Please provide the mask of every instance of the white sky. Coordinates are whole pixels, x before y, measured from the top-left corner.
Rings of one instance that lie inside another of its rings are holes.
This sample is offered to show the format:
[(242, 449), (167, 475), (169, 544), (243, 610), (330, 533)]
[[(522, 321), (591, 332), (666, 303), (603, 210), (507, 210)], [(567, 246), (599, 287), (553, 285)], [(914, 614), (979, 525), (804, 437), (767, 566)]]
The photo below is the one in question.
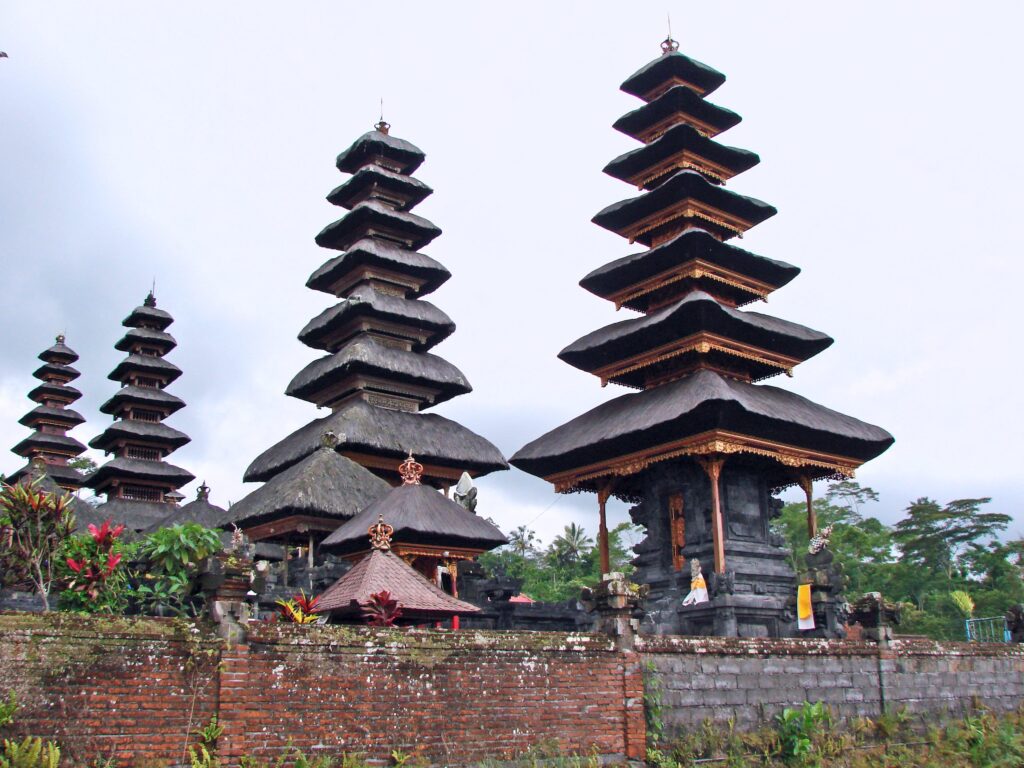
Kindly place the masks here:
[[(105, 377), (119, 359), (120, 321), (157, 280), (158, 304), (173, 314), (179, 347), (168, 357), (186, 372), (170, 389), (189, 404), (168, 422), (194, 438), (170, 460), (186, 468), (213, 486), (213, 501), (223, 505), (248, 493), (241, 472), (257, 454), (318, 414), (314, 406), (282, 395), (289, 378), (319, 353), (300, 345), (295, 335), (331, 298), (303, 287), (308, 274), (333, 254), (312, 242), (318, 231), (342, 213), (323, 198), (342, 179), (333, 157), (376, 122), (381, 97), (394, 134), (423, 147), (429, 157), (418, 174), (436, 193), (415, 210), (445, 230), (425, 251), (447, 265), (454, 278), (429, 298), (457, 321), (458, 332), (434, 351), (463, 369), (476, 390), (437, 409), (491, 439), (506, 453), (603, 400), (624, 393), (556, 360), (558, 350), (584, 333), (626, 317), (575, 284), (589, 270), (638, 249), (588, 222), (594, 212), (636, 191), (599, 172), (607, 161), (636, 144), (609, 126), (641, 102), (618, 91), (618, 83), (658, 54), (668, 10), (684, 52), (726, 73), (729, 81), (710, 98), (745, 118), (720, 140), (758, 152), (763, 162), (729, 186), (778, 206), (779, 215), (751, 231), (742, 247), (796, 264), (805, 272), (758, 309), (828, 332), (837, 343), (777, 385), (890, 430), (897, 444), (857, 474), (883, 496), (874, 513), (891, 522), (914, 497), (994, 496), (993, 510), (1022, 516), (1019, 293), (1024, 275), (1017, 232), (1024, 167), (1020, 146), (1023, 5), (1016, 3), (625, 3), (621, 2), (417, 3), (40, 3), (0, 2), (0, 129), (0, 446), (12, 446), (29, 433), (16, 420), (29, 410), (35, 356), (63, 329), (80, 359), (83, 425), (71, 433), (86, 443), (109, 422), (97, 409), (117, 387)], [(480, 479), (481, 512), (508, 529), (527, 522), (547, 540), (571, 519), (596, 529), (595, 499), (554, 496), (548, 484), (514, 470)], [(3, 471), (21, 466), (9, 453)]]

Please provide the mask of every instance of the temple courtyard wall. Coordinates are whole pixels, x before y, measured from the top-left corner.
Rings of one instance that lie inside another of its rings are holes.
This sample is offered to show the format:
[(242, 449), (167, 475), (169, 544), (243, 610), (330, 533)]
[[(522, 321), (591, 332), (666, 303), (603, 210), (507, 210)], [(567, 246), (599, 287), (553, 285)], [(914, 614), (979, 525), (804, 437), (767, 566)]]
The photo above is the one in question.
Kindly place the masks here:
[(668, 733), (698, 727), (706, 718), (750, 729), (769, 722), (782, 708), (820, 699), (842, 718), (875, 715), (902, 707), (924, 716), (959, 713), (980, 705), (1004, 711), (1024, 704), (1024, 650), (1012, 645), (896, 641), (887, 649), (868, 642), (664, 637), (640, 637), (630, 652), (599, 634), (461, 631), (444, 632), (252, 625), (245, 643), (227, 647), (206, 630), (181, 621), (89, 618), (67, 614), (0, 613), (0, 697), (13, 690), (21, 708), (6, 735), (35, 734), (60, 741), (65, 755), (77, 764), (114, 757), (120, 765), (188, 765), (185, 749), (215, 714), (224, 730), (216, 745), (223, 764), (235, 765), (244, 754), (272, 762), (292, 745), (310, 755), (356, 753), (389, 765), (391, 749), (420, 752), (437, 765), (464, 765), (511, 758), (536, 745), (558, 742), (564, 750), (642, 760), (646, 737), (644, 700)]

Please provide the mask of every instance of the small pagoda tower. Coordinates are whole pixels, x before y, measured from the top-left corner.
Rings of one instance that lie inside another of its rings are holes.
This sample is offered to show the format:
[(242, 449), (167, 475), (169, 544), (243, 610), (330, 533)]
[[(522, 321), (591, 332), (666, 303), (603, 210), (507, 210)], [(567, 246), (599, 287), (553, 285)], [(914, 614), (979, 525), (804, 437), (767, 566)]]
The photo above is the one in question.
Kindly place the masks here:
[[(640, 314), (602, 328), (568, 345), (558, 357), (600, 380), (639, 391), (616, 397), (527, 444), (511, 460), (515, 466), (551, 481), (559, 492), (589, 491), (598, 495), (603, 569), (607, 571), (606, 501), (611, 495), (633, 504), (631, 518), (646, 528), (647, 538), (635, 547), (636, 580), (651, 585), (648, 609), (662, 633), (774, 636), (794, 634), (796, 584), (781, 537), (771, 533), (769, 523), (782, 506), (774, 491), (797, 484), (807, 493), (809, 537), (817, 532), (810, 491), (813, 480), (851, 476), (859, 465), (883, 452), (893, 441), (885, 430), (830, 410), (786, 390), (754, 382), (786, 373), (833, 343), (827, 335), (779, 318), (739, 308), (784, 286), (798, 274), (798, 268), (742, 250), (729, 242), (776, 213), (771, 205), (729, 190), (726, 183), (759, 162), (757, 154), (718, 143), (713, 137), (739, 122), (739, 116), (705, 99), (726, 80), (723, 74), (680, 53), (673, 39), (662, 43), (662, 55), (626, 80), (621, 88), (646, 103), (617, 121), (615, 127), (643, 144), (608, 163), (605, 173), (638, 187), (639, 195), (609, 206), (595, 216), (593, 222), (647, 249), (602, 266), (584, 277), (580, 284), (595, 295)], [(710, 602), (683, 607), (680, 600), (690, 589), (690, 561), (697, 559), (708, 576)]]
[(87, 447), (66, 433), (86, 420), (78, 412), (68, 407), (82, 396), (81, 392), (69, 384), (81, 375), (72, 365), (79, 357), (66, 343), (65, 335), (57, 335), (54, 345), (37, 356), (44, 363), (32, 375), (42, 383), (29, 392), (28, 397), (38, 405), (20, 419), (19, 423), (33, 430), (32, 434), (16, 445), (11, 451), (29, 460), (26, 465), (6, 479), (12, 484), (32, 474), (32, 459), (39, 456), (45, 464), (45, 472), (61, 487), (68, 491), (77, 491), (83, 484), (85, 476), (68, 465), (68, 461), (80, 455)]
[(357, 562), (372, 552), (365, 534), (370, 526), (382, 519), (389, 520), (391, 549), (417, 571), (440, 587), (445, 586), (457, 597), (457, 569), (460, 562), (472, 560), (482, 553), (506, 544), (507, 539), (496, 526), (430, 487), (423, 484), (424, 466), (409, 455), (397, 469), (401, 484), (392, 488), (334, 531), (322, 543), (323, 549)]
[(331, 410), (329, 415), (305, 425), (257, 457), (244, 474), (245, 481), (267, 481), (315, 452), (325, 431), (338, 435), (338, 452), (393, 483), (395, 466), (410, 450), (422, 458), (425, 483), (448, 490), (466, 470), (474, 477), (508, 467), (504, 457), (492, 443), (453, 421), (423, 411), (472, 389), (459, 369), (430, 351), (453, 332), (456, 326), (444, 312), (423, 298), (451, 277), (446, 267), (419, 251), (440, 235), (440, 228), (410, 211), (433, 191), (412, 175), (426, 158), (422, 150), (388, 133), (390, 126), (382, 121), (337, 157), (337, 168), (352, 176), (326, 198), (349, 213), (323, 229), (315, 240), (320, 246), (340, 252), (313, 273), (306, 285), (335, 297), (339, 301), (310, 321), (298, 336), (304, 344), (325, 354), (302, 369), (287, 386), (287, 394)]
[(187, 435), (163, 423), (166, 418), (185, 405), (180, 399), (166, 392), (165, 388), (181, 376), (181, 369), (163, 358), (178, 345), (167, 329), (173, 322), (172, 315), (158, 307), (151, 291), (141, 306), (135, 308), (122, 323), (128, 329), (114, 348), (128, 354), (107, 377), (121, 384), (121, 388), (99, 410), (114, 417), (114, 422), (88, 444), (114, 457), (91, 474), (87, 484), (99, 494), (106, 494), (107, 501), (94, 511), (98, 519), (112, 519), (138, 532), (151, 528), (169, 515), (182, 497), (177, 490), (195, 478), (191, 473), (165, 461), (167, 455), (191, 441)]

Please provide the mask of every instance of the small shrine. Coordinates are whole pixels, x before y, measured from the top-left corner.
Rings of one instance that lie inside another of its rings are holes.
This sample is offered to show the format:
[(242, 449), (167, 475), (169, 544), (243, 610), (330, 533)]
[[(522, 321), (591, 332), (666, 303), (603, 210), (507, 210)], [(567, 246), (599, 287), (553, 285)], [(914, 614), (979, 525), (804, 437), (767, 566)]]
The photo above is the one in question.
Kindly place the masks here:
[(173, 323), (173, 316), (158, 307), (152, 290), (142, 304), (134, 309), (121, 323), (128, 329), (114, 347), (127, 355), (107, 377), (120, 383), (120, 388), (99, 410), (114, 417), (114, 422), (88, 444), (114, 457), (98, 468), (88, 479), (87, 485), (99, 494), (106, 494), (106, 502), (94, 510), (96, 520), (112, 519), (126, 524), (129, 529), (139, 531), (152, 527), (167, 517), (183, 497), (176, 491), (195, 478), (191, 473), (164, 460), (173, 452), (191, 441), (186, 434), (164, 423), (169, 416), (184, 407), (185, 402), (165, 391), (183, 372), (164, 357), (178, 345), (173, 336), (165, 330)]
[(33, 430), (32, 434), (13, 447), (12, 452), (28, 460), (27, 464), (6, 479), (8, 483), (15, 483), (33, 474), (33, 459), (38, 458), (43, 461), (45, 473), (64, 490), (74, 492), (82, 486), (85, 476), (67, 464), (86, 450), (86, 446), (66, 433), (86, 420), (69, 406), (82, 397), (82, 392), (69, 384), (81, 375), (72, 365), (79, 357), (66, 343), (65, 335), (56, 336), (55, 344), (37, 355), (43, 363), (32, 375), (42, 382), (28, 393), (28, 397), (38, 405), (22, 417), (19, 423)]
[(339, 252), (311, 274), (306, 286), (336, 298), (338, 302), (312, 319), (298, 335), (303, 344), (324, 354), (297, 373), (285, 393), (331, 411), (329, 415), (306, 424), (258, 456), (243, 474), (246, 482), (267, 482), (317, 451), (322, 433), (330, 431), (338, 436), (337, 452), (390, 482), (395, 482), (393, 467), (411, 450), (419, 456), (424, 468), (423, 483), (448, 491), (466, 470), (475, 477), (508, 467), (500, 451), (487, 440), (448, 418), (423, 411), (473, 389), (460, 370), (430, 350), (454, 332), (455, 324), (442, 310), (423, 298), (451, 277), (446, 267), (420, 251), (442, 233), (436, 225), (410, 211), (432, 193), (432, 189), (412, 175), (426, 158), (421, 149), (390, 134), (390, 126), (382, 120), (337, 157), (336, 166), (352, 176), (326, 196), (329, 202), (349, 212), (323, 229), (315, 239), (319, 246)]
[(324, 550), (360, 563), (372, 550), (365, 539), (368, 527), (382, 518), (389, 521), (390, 550), (426, 578), (457, 596), (458, 564), (473, 559), (482, 553), (506, 544), (507, 539), (496, 526), (448, 498), (436, 489), (421, 483), (425, 468), (410, 455), (399, 467), (400, 484), (390, 490), (328, 536), (321, 545)]
[[(613, 496), (632, 504), (631, 518), (646, 529), (646, 537), (636, 548), (634, 581), (651, 586), (646, 611), (651, 631), (693, 635), (786, 636), (797, 632), (797, 581), (782, 540), (769, 529), (782, 504), (774, 492), (795, 484), (807, 493), (808, 539), (818, 533), (811, 492), (813, 480), (850, 477), (858, 466), (882, 453), (894, 440), (885, 430), (820, 406), (790, 391), (757, 383), (780, 374), (791, 376), (797, 365), (826, 349), (833, 340), (817, 330), (741, 307), (766, 298), (798, 275), (797, 267), (751, 253), (730, 243), (776, 213), (772, 205), (727, 189), (734, 178), (760, 161), (755, 153), (717, 143), (715, 136), (740, 122), (739, 116), (705, 98), (726, 81), (723, 74), (680, 53), (674, 39), (662, 43), (662, 55), (629, 77), (620, 88), (645, 103), (616, 122), (614, 127), (643, 144), (608, 163), (604, 172), (635, 186), (641, 194), (606, 207), (593, 218), (594, 223), (646, 249), (597, 268), (581, 280), (582, 287), (615, 305), (640, 314), (592, 332), (567, 346), (558, 357), (600, 381), (636, 390), (612, 399), (527, 444), (510, 459), (518, 468), (549, 480), (560, 493), (587, 492), (597, 494), (602, 570), (608, 572), (606, 501)], [(706, 586), (707, 598), (684, 600)]]
[(397, 604), (399, 615), (396, 623), (403, 624), (436, 621), (479, 613), (479, 608), (449, 595), (391, 550), (391, 540), (395, 529), (381, 517), (368, 529), (370, 550), (350, 570), (320, 596), (317, 604), (319, 612), (329, 614), (334, 620), (349, 621), (364, 617), (365, 607), (378, 595), (386, 591)]

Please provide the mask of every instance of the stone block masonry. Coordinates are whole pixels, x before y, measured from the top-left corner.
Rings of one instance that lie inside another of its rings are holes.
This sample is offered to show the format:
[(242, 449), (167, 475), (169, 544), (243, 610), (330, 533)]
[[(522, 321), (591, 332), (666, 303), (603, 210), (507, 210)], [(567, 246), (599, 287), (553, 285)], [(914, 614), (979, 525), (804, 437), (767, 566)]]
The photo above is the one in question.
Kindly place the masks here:
[(358, 753), (385, 762), (393, 748), (409, 752), (418, 747), (437, 765), (466, 765), (489, 758), (507, 759), (539, 743), (558, 742), (563, 749), (618, 758), (643, 758), (645, 737), (642, 673), (638, 654), (621, 652), (605, 637), (571, 633), (445, 632), (267, 625), (252, 626), (246, 645), (227, 648), (180, 622), (89, 618), (67, 615), (0, 614), (0, 696), (13, 689), (21, 705), (15, 731), (57, 739), (74, 763), (114, 757), (121, 764), (181, 764), (186, 744), (197, 742), (190, 731), (206, 724), (215, 713), (224, 730), (217, 744), (220, 757), (229, 766), (247, 754), (272, 762), (291, 745), (309, 754)]
[(896, 641), (886, 650), (869, 643), (829, 640), (662, 637), (643, 638), (637, 644), (650, 679), (662, 692), (661, 718), (668, 734), (694, 729), (705, 720), (723, 722), (732, 719), (742, 731), (768, 724), (783, 708), (821, 700), (841, 719), (872, 717), (902, 708), (915, 715), (959, 715), (980, 704), (999, 711), (1014, 711), (1024, 703), (1024, 650), (1020, 646), (990, 643), (940, 643), (929, 641)]

